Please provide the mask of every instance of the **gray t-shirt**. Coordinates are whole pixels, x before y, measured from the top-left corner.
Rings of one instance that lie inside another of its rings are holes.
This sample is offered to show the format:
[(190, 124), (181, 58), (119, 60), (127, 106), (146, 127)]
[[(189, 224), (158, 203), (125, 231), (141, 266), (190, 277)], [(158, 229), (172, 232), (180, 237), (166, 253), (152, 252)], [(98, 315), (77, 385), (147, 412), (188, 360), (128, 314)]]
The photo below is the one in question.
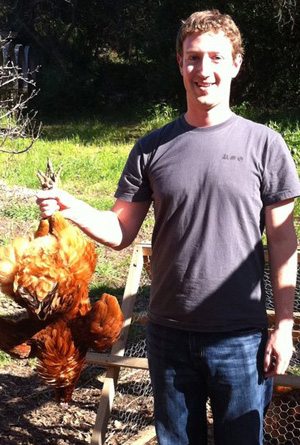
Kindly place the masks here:
[(261, 238), (264, 227), (264, 206), (300, 195), (300, 187), (296, 169), (288, 149), (281, 136), (267, 127), (250, 121), (233, 114), (228, 120), (218, 125), (204, 128), (192, 127), (186, 121), (184, 116), (140, 139), (132, 149), (120, 180), (115, 197), (125, 201), (137, 201), (154, 200), (155, 223), (152, 241), (152, 276), (149, 319), (158, 324), (203, 332), (220, 332), (263, 327), (267, 325), (265, 298), (262, 282), (264, 264), (263, 247)]

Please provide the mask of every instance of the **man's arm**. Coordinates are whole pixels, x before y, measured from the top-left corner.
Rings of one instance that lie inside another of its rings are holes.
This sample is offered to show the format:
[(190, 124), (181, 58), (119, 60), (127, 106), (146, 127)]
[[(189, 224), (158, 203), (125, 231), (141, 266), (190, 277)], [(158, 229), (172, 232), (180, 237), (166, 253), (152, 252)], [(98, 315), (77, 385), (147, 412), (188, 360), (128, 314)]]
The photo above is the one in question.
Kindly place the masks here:
[(294, 204), (294, 200), (290, 199), (266, 207), (266, 229), (270, 266), (271, 280), (274, 300), (275, 312), (275, 327), (269, 338), (266, 349), (264, 365), (266, 377), (271, 377), (276, 375), (285, 373), (289, 364), (293, 351), (292, 329), (293, 327), (293, 310), (297, 271), (297, 240), (294, 228), (293, 216)]
[(57, 189), (42, 191), (38, 193), (37, 201), (43, 218), (49, 217), (57, 211), (61, 211), (62, 215), (76, 224), (85, 233), (96, 241), (113, 248), (116, 250), (120, 250), (131, 244), (135, 238), (145, 218), (151, 203), (150, 201), (138, 202), (128, 202), (117, 200), (111, 210), (107, 211), (100, 211), (95, 209), (86, 203), (76, 198), (63, 190)]

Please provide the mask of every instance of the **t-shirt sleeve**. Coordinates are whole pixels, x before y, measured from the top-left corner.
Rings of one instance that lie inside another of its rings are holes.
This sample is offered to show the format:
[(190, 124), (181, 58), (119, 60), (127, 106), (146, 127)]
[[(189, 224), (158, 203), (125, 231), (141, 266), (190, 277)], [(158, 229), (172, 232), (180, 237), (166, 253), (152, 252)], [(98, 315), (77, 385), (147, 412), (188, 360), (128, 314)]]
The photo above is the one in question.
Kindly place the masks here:
[(117, 189), (115, 193), (115, 197), (124, 201), (132, 202), (151, 201), (152, 192), (146, 172), (147, 155), (143, 153), (141, 143), (139, 140), (133, 148), (130, 153), (118, 183)]
[(298, 173), (292, 157), (288, 148), (281, 135), (277, 134), (270, 144), (267, 150), (263, 174), (262, 189), (262, 199), (265, 206), (273, 204), (287, 199), (294, 198), (300, 195), (300, 186)]

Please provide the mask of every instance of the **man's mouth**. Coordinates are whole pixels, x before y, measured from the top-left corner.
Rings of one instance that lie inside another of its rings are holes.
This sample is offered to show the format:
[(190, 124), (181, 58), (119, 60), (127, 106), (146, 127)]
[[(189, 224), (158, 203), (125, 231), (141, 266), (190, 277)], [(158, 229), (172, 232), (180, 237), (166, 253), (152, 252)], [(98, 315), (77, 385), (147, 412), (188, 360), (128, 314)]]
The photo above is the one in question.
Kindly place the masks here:
[(214, 85), (214, 83), (202, 82), (195, 82), (196, 86), (199, 88), (203, 89), (207, 89), (213, 85)]

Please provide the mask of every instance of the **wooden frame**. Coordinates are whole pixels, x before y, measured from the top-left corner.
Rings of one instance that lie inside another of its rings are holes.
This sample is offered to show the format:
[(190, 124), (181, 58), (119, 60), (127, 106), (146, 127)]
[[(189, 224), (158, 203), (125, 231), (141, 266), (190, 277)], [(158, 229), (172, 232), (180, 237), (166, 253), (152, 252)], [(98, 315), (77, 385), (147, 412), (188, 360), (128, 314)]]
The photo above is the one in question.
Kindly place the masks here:
[(133, 251), (122, 302), (121, 307), (124, 317), (124, 322), (121, 334), (119, 340), (113, 347), (110, 355), (95, 353), (87, 353), (87, 363), (94, 364), (107, 367), (107, 371), (99, 404), (91, 441), (91, 445), (103, 445), (105, 441), (105, 436), (108, 422), (113, 403), (115, 393), (115, 389), (117, 382), (121, 366), (144, 369), (148, 369), (147, 359), (143, 358), (134, 358), (124, 357), (126, 343), (128, 336), (133, 313), (134, 304), (139, 286), (141, 274), (144, 262), (143, 260), (144, 250), (148, 248), (146, 245), (138, 244)]
[[(152, 251), (150, 243), (142, 243), (136, 245), (134, 248), (128, 274), (121, 307), (124, 317), (124, 323), (119, 341), (114, 346), (110, 354), (90, 353), (87, 354), (87, 363), (106, 367), (107, 371), (99, 404), (91, 441), (91, 445), (103, 445), (105, 441), (105, 436), (110, 414), (112, 409), (114, 396), (120, 370), (121, 367), (143, 369), (148, 370), (148, 361), (146, 358), (126, 357), (124, 355), (131, 322), (133, 318), (133, 311), (136, 298), (139, 287), (142, 270), (144, 265), (150, 277), (149, 267)], [(274, 377), (274, 385), (287, 386), (300, 389), (300, 376), (288, 375)], [(296, 329), (293, 330), (293, 336), (294, 340), (300, 341), (300, 312), (294, 313)], [(274, 318), (274, 311), (268, 311), (269, 324), (272, 325)], [(144, 442), (139, 440), (138, 444), (146, 444), (150, 439), (148, 435)], [(268, 263), (268, 254), (266, 249), (265, 254), (265, 259)], [(300, 252), (298, 252), (298, 263), (300, 263)], [(154, 429), (151, 436), (155, 437)]]

